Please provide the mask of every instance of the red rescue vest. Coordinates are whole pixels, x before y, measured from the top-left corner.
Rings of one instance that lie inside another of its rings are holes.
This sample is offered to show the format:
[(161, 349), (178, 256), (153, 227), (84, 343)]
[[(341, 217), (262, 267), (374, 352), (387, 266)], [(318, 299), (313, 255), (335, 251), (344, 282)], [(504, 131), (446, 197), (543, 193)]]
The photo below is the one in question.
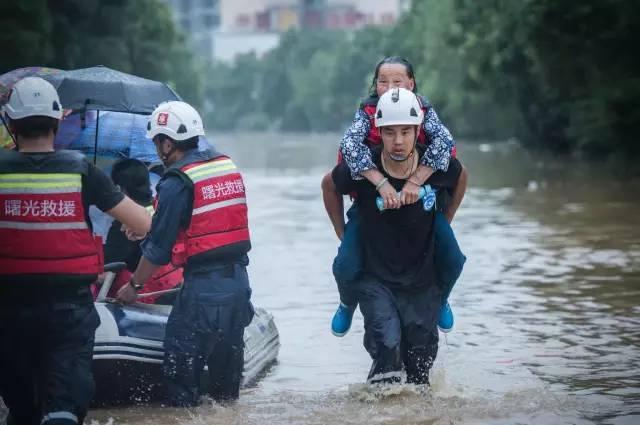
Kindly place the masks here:
[[(180, 267), (176, 267), (169, 263), (156, 271), (142, 289), (141, 294), (154, 292), (176, 288), (183, 280), (183, 269)], [(107, 297), (115, 298), (119, 289), (128, 283), (133, 273), (125, 269), (119, 272), (108, 293)], [(154, 304), (160, 296), (154, 296), (144, 297), (138, 300), (138, 302), (150, 304)]]
[[(148, 282), (145, 283), (144, 288), (141, 293), (148, 293), (166, 290), (174, 288), (183, 282), (183, 271), (182, 267), (176, 266), (170, 262), (156, 270), (151, 277)], [(141, 298), (139, 302), (154, 304), (159, 296), (151, 296), (149, 297)], [(152, 215), (156, 212), (153, 207), (146, 207), (147, 211)]]
[(96, 275), (103, 270), (103, 255), (101, 239), (93, 235), (86, 218), (82, 197), (82, 177), (87, 171), (87, 165), (82, 156), (74, 152), (61, 151), (45, 156), (36, 164), (26, 155), (11, 151), (0, 152), (0, 273), (1, 277), (39, 274), (54, 275)]
[(180, 231), (172, 252), (172, 263), (177, 266), (184, 265), (188, 259), (196, 255), (217, 250), (223, 247), (237, 243), (250, 241), (245, 189), (243, 180), (235, 165), (229, 157), (219, 156), (214, 159), (190, 164), (179, 169), (193, 184), (193, 204), (190, 222), (186, 229)]

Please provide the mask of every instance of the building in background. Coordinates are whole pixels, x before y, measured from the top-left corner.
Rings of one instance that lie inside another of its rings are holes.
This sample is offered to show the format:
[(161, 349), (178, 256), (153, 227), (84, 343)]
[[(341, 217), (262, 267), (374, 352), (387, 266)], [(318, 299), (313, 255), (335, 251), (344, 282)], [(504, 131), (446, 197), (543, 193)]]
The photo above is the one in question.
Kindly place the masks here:
[(390, 26), (395, 24), (402, 13), (410, 7), (410, 0), (166, 0), (174, 12), (175, 20), (186, 33), (190, 35), (194, 47), (204, 60), (233, 61), (238, 54), (253, 52), (257, 55), (261, 56), (278, 45), (281, 34), (291, 29), (344, 30), (356, 30), (366, 25)]
[(218, 0), (165, 0), (169, 5), (173, 13), (174, 20), (178, 26), (190, 37), (190, 41), (195, 51), (203, 56), (205, 60), (214, 60), (214, 39), (215, 33), (219, 30), (221, 22), (220, 8), (222, 1)]

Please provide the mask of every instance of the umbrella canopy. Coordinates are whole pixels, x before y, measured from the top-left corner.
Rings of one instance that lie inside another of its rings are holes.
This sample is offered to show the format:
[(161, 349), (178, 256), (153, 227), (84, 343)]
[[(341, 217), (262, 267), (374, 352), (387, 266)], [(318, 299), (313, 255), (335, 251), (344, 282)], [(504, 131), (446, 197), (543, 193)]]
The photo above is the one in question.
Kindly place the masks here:
[(123, 158), (135, 158), (147, 163), (159, 162), (155, 147), (152, 141), (146, 137), (146, 129), (148, 116), (118, 112), (100, 112), (98, 133), (96, 144), (97, 111), (88, 111), (84, 114), (80, 113), (67, 116), (60, 124), (55, 141), (55, 149), (69, 149), (81, 151), (88, 156), (94, 156), (102, 160), (113, 160)]
[(138, 114), (151, 114), (157, 105), (165, 101), (181, 100), (179, 96), (166, 84), (128, 74), (102, 66), (66, 71), (47, 78), (57, 89), (63, 107), (67, 109), (81, 109), (126, 112)]
[(9, 93), (14, 84), (23, 78), (33, 76), (41, 77), (48, 80), (54, 75), (64, 72), (65, 71), (53, 68), (41, 67), (28, 67), (16, 69), (1, 75), (0, 76), (0, 106), (7, 102)]

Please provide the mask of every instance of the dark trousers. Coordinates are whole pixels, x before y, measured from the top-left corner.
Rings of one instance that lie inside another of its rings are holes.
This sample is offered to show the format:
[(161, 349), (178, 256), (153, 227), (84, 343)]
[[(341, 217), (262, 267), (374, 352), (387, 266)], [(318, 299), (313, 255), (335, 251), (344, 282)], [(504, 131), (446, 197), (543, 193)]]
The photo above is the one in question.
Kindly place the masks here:
[(368, 377), (368, 383), (400, 383), (405, 372), (407, 382), (417, 384), (429, 384), (428, 375), (438, 352), (438, 332), (436, 326), (440, 309), (442, 292), (436, 284), (411, 292), (391, 289), (371, 275), (367, 275), (354, 284), (364, 321), (365, 330), (364, 345), (373, 360)]
[(92, 360), (95, 330), (100, 325), (89, 287), (56, 290), (43, 284), (42, 291), (19, 295), (20, 291), (0, 292), (0, 394), (10, 411), (8, 425), (62, 425), (82, 423), (93, 395), (94, 387), (92, 372)]
[[(360, 219), (355, 202), (347, 212), (348, 221), (345, 225), (344, 235), (333, 263), (333, 273), (337, 284), (341, 302), (355, 308), (358, 302), (351, 283), (358, 279), (363, 267), (363, 256), (360, 235)], [(447, 300), (451, 291), (462, 271), (466, 258), (461, 251), (453, 231), (444, 214), (437, 212), (434, 223), (435, 245), (435, 259), (436, 279), (443, 292), (443, 303)]]
[(169, 404), (180, 406), (193, 406), (199, 404), (201, 376), (206, 363), (209, 371), (209, 387), (203, 390), (218, 402), (238, 399), (244, 363), (244, 329), (253, 319), (253, 308), (250, 301), (251, 291), (245, 265), (231, 264), (213, 269), (185, 270), (184, 284), (178, 295), (167, 323), (165, 338), (165, 355), (163, 367)]

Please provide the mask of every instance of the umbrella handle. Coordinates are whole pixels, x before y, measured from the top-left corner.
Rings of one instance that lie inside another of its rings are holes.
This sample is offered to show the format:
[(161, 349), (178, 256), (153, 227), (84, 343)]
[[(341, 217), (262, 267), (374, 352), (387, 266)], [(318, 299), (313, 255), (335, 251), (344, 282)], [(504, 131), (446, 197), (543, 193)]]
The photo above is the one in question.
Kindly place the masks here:
[(94, 165), (98, 164), (97, 163), (97, 151), (98, 139), (99, 127), (99, 123), (100, 111), (98, 110), (95, 112), (97, 113), (96, 120), (96, 129), (95, 133), (94, 150)]

